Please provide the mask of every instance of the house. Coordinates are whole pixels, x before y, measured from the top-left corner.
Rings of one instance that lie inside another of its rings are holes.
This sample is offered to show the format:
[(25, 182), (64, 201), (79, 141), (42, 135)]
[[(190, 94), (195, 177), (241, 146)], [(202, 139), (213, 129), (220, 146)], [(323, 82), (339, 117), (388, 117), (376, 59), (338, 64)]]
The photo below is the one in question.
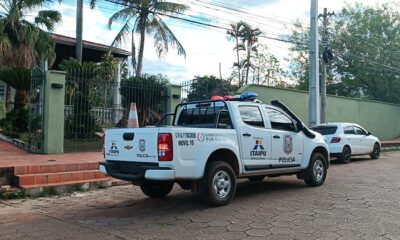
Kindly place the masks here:
[[(54, 64), (49, 68), (52, 70), (59, 70), (58, 66), (64, 59), (68, 59), (75, 56), (76, 39), (74, 38), (57, 34), (51, 34), (56, 43), (56, 58)], [(100, 62), (103, 55), (108, 51), (109, 51), (110, 47), (106, 45), (88, 41), (83, 41), (82, 60), (84, 62)], [(6, 94), (7, 86), (4, 82), (0, 81), (0, 120), (4, 117), (6, 110)], [(111, 52), (114, 57), (125, 60), (132, 54), (128, 51), (117, 48), (111, 48)], [(12, 90), (10, 96), (11, 101), (13, 101), (13, 97), (16, 91)], [(12, 103), (9, 104), (12, 105)]]

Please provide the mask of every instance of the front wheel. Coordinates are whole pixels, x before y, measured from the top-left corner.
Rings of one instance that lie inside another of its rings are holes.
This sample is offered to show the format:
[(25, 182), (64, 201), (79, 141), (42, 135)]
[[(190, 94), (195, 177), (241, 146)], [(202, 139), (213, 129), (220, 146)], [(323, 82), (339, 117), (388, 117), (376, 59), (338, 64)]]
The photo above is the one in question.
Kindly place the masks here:
[(373, 159), (379, 159), (381, 150), (380, 145), (377, 143), (375, 143), (373, 149), (373, 151), (370, 156), (372, 160)]
[(236, 190), (236, 178), (234, 172), (232, 168), (228, 163), (220, 161), (215, 161), (217, 162), (212, 162), (208, 165), (205, 178), (206, 188), (206, 196), (209, 203), (214, 206), (218, 206), (227, 205), (233, 198), (235, 194)]
[(325, 157), (322, 154), (318, 153), (313, 153), (311, 157), (310, 162), (308, 167), (305, 171), (305, 176), (304, 180), (307, 185), (310, 186), (319, 186), (323, 184), (326, 178), (327, 174), (327, 166)]
[(140, 187), (143, 193), (149, 197), (152, 198), (161, 198), (167, 195), (171, 192), (172, 189), (174, 184), (173, 182), (155, 181), (150, 181), (144, 180), (140, 185)]

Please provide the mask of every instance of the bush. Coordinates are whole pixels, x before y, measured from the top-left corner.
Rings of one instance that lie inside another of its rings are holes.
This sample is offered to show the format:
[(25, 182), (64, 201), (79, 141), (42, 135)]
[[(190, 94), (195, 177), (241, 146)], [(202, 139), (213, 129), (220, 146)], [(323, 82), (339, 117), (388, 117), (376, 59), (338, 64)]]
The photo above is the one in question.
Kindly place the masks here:
[(23, 108), (21, 109), (14, 109), (6, 113), (6, 117), (0, 120), (0, 126), (4, 129), (4, 133), (10, 137), (14, 138), (19, 137), (19, 133), (26, 132), (28, 131), (28, 125), (29, 113), (28, 109)]

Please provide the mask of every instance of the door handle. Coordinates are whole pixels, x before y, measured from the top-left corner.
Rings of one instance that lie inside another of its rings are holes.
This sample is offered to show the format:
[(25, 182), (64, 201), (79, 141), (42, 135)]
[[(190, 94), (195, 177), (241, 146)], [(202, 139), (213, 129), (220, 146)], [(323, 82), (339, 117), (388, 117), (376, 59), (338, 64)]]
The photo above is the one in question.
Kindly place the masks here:
[(275, 139), (280, 139), (280, 136), (276, 135), (272, 137)]
[(243, 136), (246, 137), (250, 137), (252, 135), (248, 133), (244, 133)]

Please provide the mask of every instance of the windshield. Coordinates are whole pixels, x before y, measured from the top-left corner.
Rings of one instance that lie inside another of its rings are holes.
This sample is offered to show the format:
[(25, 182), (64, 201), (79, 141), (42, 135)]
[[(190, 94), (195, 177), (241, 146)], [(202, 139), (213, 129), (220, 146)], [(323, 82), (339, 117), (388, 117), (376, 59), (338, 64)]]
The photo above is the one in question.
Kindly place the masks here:
[(335, 134), (337, 129), (337, 127), (335, 126), (321, 126), (317, 127), (312, 127), (311, 129), (321, 134), (322, 135), (328, 135)]

